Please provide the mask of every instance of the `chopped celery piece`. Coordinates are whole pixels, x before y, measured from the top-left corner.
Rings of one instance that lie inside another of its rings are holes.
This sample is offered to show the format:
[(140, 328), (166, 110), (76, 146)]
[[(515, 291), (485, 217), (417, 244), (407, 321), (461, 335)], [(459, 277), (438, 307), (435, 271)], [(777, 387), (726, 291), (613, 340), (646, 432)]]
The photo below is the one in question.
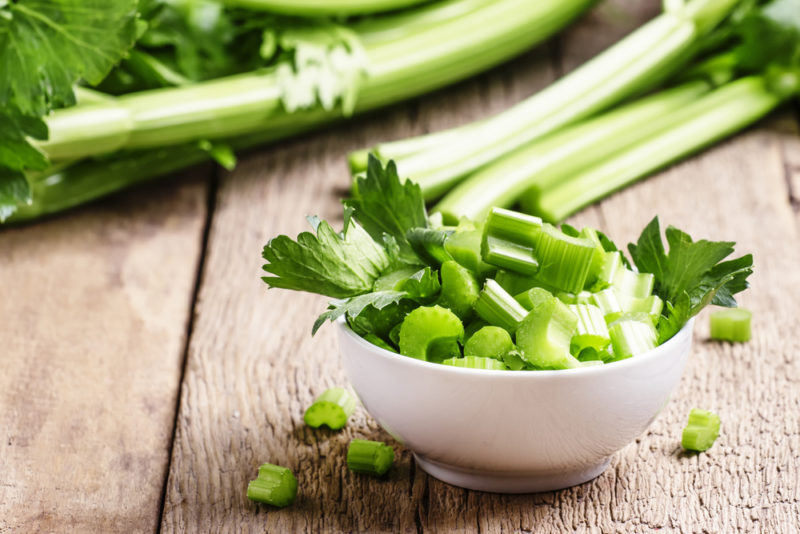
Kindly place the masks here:
[(593, 284), (592, 291), (599, 291), (611, 286), (614, 281), (618, 271), (624, 268), (624, 264), (622, 260), (622, 254), (618, 251), (613, 251), (609, 252), (604, 252), (602, 264)]
[(457, 229), (454, 233), (448, 236), (445, 242), (445, 249), (453, 259), (461, 265), (478, 275), (485, 276), (494, 271), (494, 267), (484, 262), (481, 256), (482, 228), (478, 227), (471, 230), (461, 230)]
[(539, 260), (540, 266), (536, 278), (545, 284), (570, 293), (579, 293), (584, 287), (594, 255), (595, 249), (594, 244), (588, 239), (568, 236), (551, 225), (545, 224), (539, 234), (536, 246), (534, 248), (534, 255)]
[(514, 349), (514, 345), (511, 336), (505, 329), (495, 326), (486, 326), (474, 333), (464, 345), (464, 357), (473, 356), (502, 359), (503, 355)]
[(466, 357), (451, 358), (441, 361), (442, 364), (451, 366), (475, 369), (498, 370), (508, 370), (508, 369), (503, 362), (497, 359), (489, 357), (473, 356), (464, 356)]
[(455, 261), (449, 260), (443, 263), (440, 270), (441, 280), (441, 292), (438, 304), (449, 309), (460, 318), (465, 318), (472, 312), (472, 308), (479, 295), (480, 289), (478, 282), (472, 272)]
[(484, 236), (492, 236), (524, 246), (531, 247), (535, 246), (537, 241), (538, 235), (542, 227), (542, 222), (541, 218), (515, 211), (494, 207), (489, 212), (487, 216), (484, 228)]
[(588, 291), (582, 291), (576, 295), (576, 304), (592, 304), (592, 300), (593, 294)]
[(710, 334), (712, 339), (739, 342), (745, 342), (750, 340), (751, 334), (751, 330), (750, 326), (752, 313), (749, 310), (741, 308), (734, 308), (715, 311), (710, 314)]
[(645, 298), (625, 297), (621, 299), (625, 313), (643, 313), (649, 316), (654, 325), (657, 325), (663, 309), (663, 300), (656, 295), (651, 295)]
[(435, 361), (461, 354), (457, 343), (463, 339), (464, 330), (460, 319), (448, 309), (436, 305), (431, 307), (422, 306), (409, 313), (404, 320), (399, 331), (399, 344), (400, 352), (405, 355), (428, 361)]
[(531, 312), (526, 316), (517, 329), (516, 336), (517, 345), (525, 359), (536, 367), (542, 369), (567, 369), (579, 366), (579, 361), (570, 354), (570, 341), (577, 329), (577, 318), (564, 303), (555, 297), (537, 303)]
[(573, 293), (562, 292), (558, 292), (555, 296), (564, 303), (568, 305), (577, 304), (577, 295)]
[(489, 324), (483, 320), (479, 318), (473, 320), (465, 326), (464, 343), (466, 344), (469, 340), (477, 331)]
[(518, 350), (515, 349), (508, 352), (504, 355), (502, 359), (508, 369), (513, 370), (526, 370), (533, 369), (533, 367), (528, 361), (524, 359), (522, 355)]
[(391, 466), (394, 460), (394, 451), (391, 447), (380, 442), (360, 439), (353, 439), (349, 444), (346, 461), (349, 469), (354, 472), (359, 473), (380, 476), (386, 473)]
[(583, 227), (577, 236), (589, 240), (594, 246), (594, 250), (586, 282), (586, 286), (591, 286), (596, 282), (602, 271), (605, 260), (606, 251), (605, 251), (596, 230), (589, 227)]
[(284, 507), (289, 505), (295, 500), (297, 492), (297, 480), (291, 471), (287, 468), (267, 463), (259, 466), (258, 477), (249, 483), (247, 489), (247, 497), (254, 501), (267, 504), (278, 507)]
[(605, 320), (603, 313), (598, 307), (585, 304), (568, 305), (571, 312), (578, 318), (577, 331), (571, 340), (571, 349), (573, 354), (577, 354), (587, 348), (592, 348), (598, 351), (602, 351), (610, 342), (609, 332)]
[(642, 318), (624, 315), (609, 326), (609, 332), (616, 360), (626, 359), (649, 351), (657, 346), (657, 333), (655, 328), (652, 323), (646, 315)]
[(325, 425), (334, 430), (339, 430), (345, 426), (348, 418), (353, 412), (356, 406), (356, 400), (346, 389), (337, 387), (338, 388), (331, 388), (322, 393), (306, 411), (304, 415), (304, 422), (309, 426), (315, 428)]
[(515, 331), (520, 322), (525, 316), (527, 312), (517, 301), (493, 280), (487, 280), (481, 293), (474, 305), (474, 309), (479, 316), (491, 325), (498, 326), (504, 328), (511, 333)]
[(599, 291), (599, 292), (592, 294), (592, 303), (600, 309), (608, 322), (612, 322), (608, 318), (613, 314), (620, 314), (624, 311), (617, 292), (610, 288)]
[(365, 340), (385, 350), (397, 353), (397, 350), (384, 340), (378, 336), (372, 333), (368, 333), (363, 336)]
[(496, 273), (494, 280), (507, 292), (513, 295), (519, 294), (533, 287), (538, 286), (537, 282), (533, 277), (522, 275), (508, 271), (501, 270)]
[(521, 245), (504, 239), (491, 236), (487, 236), (483, 239), (481, 252), (483, 260), (488, 264), (522, 274), (533, 275), (539, 270), (539, 263), (535, 257), (532, 248)]
[(687, 425), (683, 430), (682, 435), (681, 444), (684, 449), (701, 452), (709, 449), (718, 437), (720, 428), (720, 419), (718, 415), (709, 411), (693, 408), (690, 412)]
[(515, 272), (528, 275), (537, 273), (540, 264), (534, 254), (533, 248), (543, 224), (540, 218), (513, 211), (500, 208), (491, 208), (484, 225), (481, 247), (481, 253), (483, 260), (487, 263)]
[(537, 287), (535, 287), (515, 296), (515, 300), (521, 304), (526, 310), (531, 310), (539, 303), (544, 302), (552, 298), (553, 296), (550, 292), (545, 289)]
[(651, 296), (654, 284), (654, 275), (650, 273), (639, 273), (626, 269), (619, 269), (615, 275), (612, 287), (622, 294), (637, 298), (643, 298)]

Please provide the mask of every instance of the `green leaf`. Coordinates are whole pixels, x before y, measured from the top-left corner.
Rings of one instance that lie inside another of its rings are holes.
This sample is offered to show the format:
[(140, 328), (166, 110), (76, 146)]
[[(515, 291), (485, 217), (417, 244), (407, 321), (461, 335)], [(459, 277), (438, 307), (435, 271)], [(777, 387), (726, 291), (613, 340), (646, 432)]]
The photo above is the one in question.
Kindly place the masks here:
[(394, 238), (400, 250), (399, 256), (405, 258), (408, 263), (419, 263), (407, 239), (407, 233), (414, 228), (428, 228), (428, 220), (423, 197), (420, 187), (409, 180), (401, 181), (395, 163), (391, 161), (384, 168), (379, 159), (370, 153), (366, 176), (356, 178), (353, 198), (344, 201), (345, 208), (351, 211), (352, 215), (377, 242), (385, 234)]
[(0, 112), (0, 165), (12, 170), (21, 171), (26, 169), (39, 170), (46, 169), (49, 164), (47, 158), (37, 149), (29, 143), (25, 136), (42, 140), (47, 138), (47, 128), (44, 122), (37, 117), (27, 116), (18, 113), (11, 107)]
[(26, 204), (31, 202), (31, 189), (29, 184), (23, 173), (7, 169), (0, 168), (0, 222), (2, 222), (15, 212), (17, 208), (20, 204)]
[(329, 310), (319, 316), (315, 322), (312, 329), (313, 336), (326, 320), (335, 321), (340, 317), (346, 314), (349, 319), (356, 319), (366, 310), (370, 307), (375, 310), (380, 311), (393, 304), (398, 304), (402, 299), (406, 297), (406, 293), (402, 291), (379, 291), (356, 296), (339, 302), (330, 303)]
[(400, 289), (407, 293), (407, 297), (420, 303), (427, 303), (437, 297), (441, 289), (438, 273), (429, 267), (426, 267), (418, 271), (401, 283)]
[(800, 0), (773, 0), (765, 5), (752, 8), (735, 29), (742, 42), (734, 51), (742, 67), (762, 72), (767, 64), (773, 64), (789, 67), (800, 67)]
[(25, 116), (42, 116), (51, 109), (74, 104), (73, 85), (81, 78), (92, 84), (99, 83), (132, 45), (136, 36), (136, 0), (21, 0), (8, 4), (4, 9), (5, 16), (0, 18), (0, 106), (12, 105)]
[(262, 278), (269, 286), (317, 293), (337, 298), (350, 297), (370, 292), (376, 279), (389, 266), (389, 258), (382, 246), (374, 241), (361, 226), (353, 221), (349, 222), (342, 234), (336, 233), (328, 222), (310, 219), (317, 233), (304, 232), (299, 234), (296, 241), (284, 235), (274, 238), (264, 247), (263, 256), (268, 262), (262, 269), (276, 276), (267, 276)]
[(671, 337), (692, 317), (707, 305), (712, 303), (733, 308), (736, 304), (733, 295), (748, 288), (747, 278), (752, 272), (753, 257), (749, 254), (729, 261), (721, 261), (733, 252), (733, 242), (693, 241), (689, 235), (671, 226), (667, 228), (666, 235), (669, 251), (665, 251), (661, 236), (658, 218), (656, 216), (642, 232), (636, 244), (629, 244), (628, 248), (638, 271), (654, 274), (655, 282), (654, 292), (666, 302), (666, 308), (658, 326), (660, 343)]

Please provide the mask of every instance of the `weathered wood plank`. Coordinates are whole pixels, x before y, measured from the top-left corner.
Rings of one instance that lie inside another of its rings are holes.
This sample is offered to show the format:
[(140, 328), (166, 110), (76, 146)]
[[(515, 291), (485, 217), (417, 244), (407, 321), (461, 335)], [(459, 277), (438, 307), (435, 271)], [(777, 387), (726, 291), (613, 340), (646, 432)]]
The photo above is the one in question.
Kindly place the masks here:
[(206, 215), (206, 181), (202, 175), (196, 178), (151, 186), (33, 226), (7, 229), (0, 232), (0, 279), (3, 285), (0, 366), (0, 532), (152, 532), (156, 530), (171, 441), (187, 324)]
[[(339, 197), (348, 184), (344, 154), (348, 151), (384, 140), (464, 122), (492, 113), (551, 81), (549, 50), (539, 49), (494, 72), (422, 100), (379, 113), (324, 134), (264, 151), (261, 155), (245, 158), (235, 172), (222, 179), (209, 242), (209, 249), (197, 310), (196, 328), (191, 339), (162, 526), (164, 531), (248, 530), (253, 531), (416, 531), (427, 476), (414, 469), (409, 453), (401, 452), (396, 467), (385, 481), (373, 480), (349, 474), (344, 463), (345, 447), (352, 437), (389, 439), (363, 411), (358, 411), (346, 430), (338, 434), (312, 430), (302, 425), (303, 410), (327, 387), (346, 384), (332, 330), (326, 327), (313, 339), (308, 335), (316, 312), (324, 308), (325, 298), (267, 290), (259, 278), (263, 262), (259, 252), (269, 238), (279, 233), (294, 235), (307, 228), (302, 216), (315, 213), (328, 219), (341, 220)], [(266, 461), (292, 467), (300, 482), (299, 500), (289, 509), (267, 512), (245, 500), (245, 487), (259, 464)]]

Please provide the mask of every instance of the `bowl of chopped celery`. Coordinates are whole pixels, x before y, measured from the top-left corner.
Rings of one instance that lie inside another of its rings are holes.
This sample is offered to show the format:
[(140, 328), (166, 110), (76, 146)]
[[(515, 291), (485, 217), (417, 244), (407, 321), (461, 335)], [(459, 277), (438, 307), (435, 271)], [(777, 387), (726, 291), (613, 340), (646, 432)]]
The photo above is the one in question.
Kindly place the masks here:
[(338, 324), (340, 346), (345, 370), (364, 407), (388, 433), (412, 451), (418, 465), (432, 476), (456, 486), (489, 492), (518, 493), (549, 491), (584, 483), (600, 475), (607, 467), (613, 454), (640, 435), (658, 414), (679, 381), (692, 345), (693, 318), (673, 338), (645, 353), (613, 363), (565, 370), (518, 371), (464, 368), (425, 361), (401, 355), (366, 341), (341, 320)]
[(316, 321), (311, 334), (329, 320), (338, 323), (344, 366), (365, 407), (384, 428), (413, 451), (420, 466), (435, 477), (459, 486), (495, 492), (528, 492), (558, 489), (591, 480), (605, 469), (612, 454), (640, 434), (658, 413), (678, 381), (690, 350), (693, 318), (707, 304), (736, 307), (733, 295), (745, 289), (752, 269), (752, 255), (724, 261), (733, 251), (734, 242), (697, 241), (673, 226), (666, 228), (666, 248), (657, 216), (628, 247), (629, 258), (600, 230), (548, 223), (536, 216), (493, 206), (477, 220), (462, 218), (449, 227), (441, 217), (429, 217), (419, 185), (399, 179), (395, 165), (369, 156), (366, 176), (355, 180), (354, 197), (345, 201), (344, 228), (340, 231), (315, 217), (308, 218), (316, 233), (274, 237), (264, 248), (268, 286), (318, 293), (335, 299)]

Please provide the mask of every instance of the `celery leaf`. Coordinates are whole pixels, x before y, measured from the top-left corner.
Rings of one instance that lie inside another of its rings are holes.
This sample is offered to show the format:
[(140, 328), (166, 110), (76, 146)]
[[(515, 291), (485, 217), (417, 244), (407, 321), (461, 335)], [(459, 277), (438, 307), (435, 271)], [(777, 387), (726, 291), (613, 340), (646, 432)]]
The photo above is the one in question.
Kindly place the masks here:
[(331, 303), (328, 310), (319, 316), (315, 322), (312, 329), (312, 336), (327, 320), (334, 321), (345, 314), (351, 320), (358, 318), (365, 310), (372, 309), (379, 311), (386, 309), (390, 305), (397, 304), (408, 295), (405, 291), (379, 291), (356, 296), (342, 301)]
[(52, 108), (74, 105), (73, 85), (81, 78), (92, 84), (98, 84), (109, 71), (125, 54), (136, 38), (136, 0), (20, 0), (5, 5), (0, 20), (0, 106), (11, 105), (27, 116), (42, 116)]
[(424, 200), (419, 185), (409, 180), (403, 181), (399, 178), (395, 162), (389, 161), (385, 168), (378, 159), (370, 153), (366, 176), (356, 178), (353, 198), (344, 201), (345, 208), (364, 228), (376, 240), (382, 240), (383, 233), (394, 238), (399, 248), (399, 256), (409, 263), (420, 263), (412, 249), (407, 238), (408, 231), (417, 228), (429, 228), (428, 220)]
[(263, 256), (268, 262), (262, 269), (276, 276), (266, 276), (262, 279), (271, 287), (313, 292), (336, 298), (342, 298), (360, 295), (371, 291), (375, 281), (389, 265), (390, 260), (382, 245), (373, 240), (367, 232), (354, 221), (348, 221), (342, 233), (337, 233), (327, 222), (314, 218), (309, 220), (315, 228), (316, 235), (310, 232), (302, 232), (295, 241), (284, 234), (274, 238), (264, 247)]

